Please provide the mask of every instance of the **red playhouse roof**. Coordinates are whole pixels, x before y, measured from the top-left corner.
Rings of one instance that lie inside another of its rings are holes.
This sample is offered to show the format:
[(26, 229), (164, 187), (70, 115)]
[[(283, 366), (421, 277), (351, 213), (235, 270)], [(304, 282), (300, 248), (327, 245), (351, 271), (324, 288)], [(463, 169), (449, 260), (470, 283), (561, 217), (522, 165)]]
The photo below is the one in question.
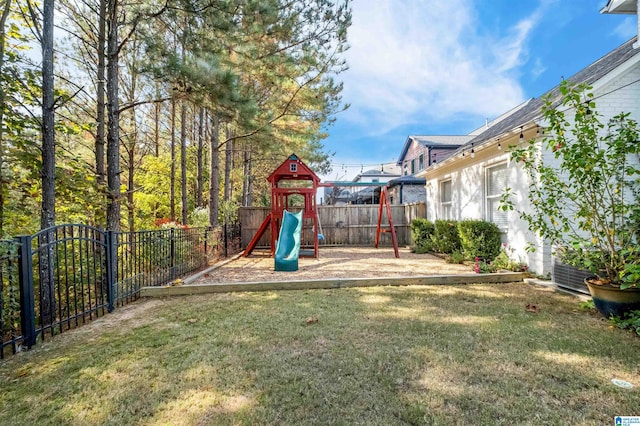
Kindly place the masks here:
[(297, 155), (293, 154), (288, 157), (267, 179), (272, 184), (279, 182), (281, 180), (308, 180), (313, 181), (315, 187), (319, 184), (320, 179)]

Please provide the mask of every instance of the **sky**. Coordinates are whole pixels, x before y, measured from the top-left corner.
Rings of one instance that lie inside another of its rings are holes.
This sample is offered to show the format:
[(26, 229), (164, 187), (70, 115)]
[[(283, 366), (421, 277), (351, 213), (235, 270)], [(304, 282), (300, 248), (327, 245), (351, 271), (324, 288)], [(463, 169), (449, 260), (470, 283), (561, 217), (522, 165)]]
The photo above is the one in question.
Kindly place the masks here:
[(468, 133), (531, 97), (537, 97), (631, 38), (637, 33), (637, 18), (633, 15), (601, 15), (598, 11), (608, 3), (604, 0), (354, 0), (352, 4), (352, 24), (348, 33), (349, 49), (345, 56), (350, 69), (336, 77), (344, 83), (343, 102), (351, 106), (337, 115), (335, 123), (326, 129), (330, 136), (324, 142), (325, 149), (335, 154), (332, 159), (333, 172), (322, 177), (326, 180), (350, 180), (362, 170), (380, 168), (381, 163), (396, 162), (408, 135), (461, 135)]

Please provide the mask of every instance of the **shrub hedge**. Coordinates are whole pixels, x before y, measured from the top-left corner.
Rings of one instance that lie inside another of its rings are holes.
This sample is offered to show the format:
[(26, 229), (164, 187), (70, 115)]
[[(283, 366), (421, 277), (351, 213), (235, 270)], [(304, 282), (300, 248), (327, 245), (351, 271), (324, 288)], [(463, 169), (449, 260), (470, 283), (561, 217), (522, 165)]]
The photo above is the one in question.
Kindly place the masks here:
[(431, 238), (434, 232), (434, 224), (426, 219), (422, 218), (412, 219), (411, 226), (411, 234), (414, 245), (414, 251), (418, 253), (424, 253), (432, 250), (432, 240)]
[(450, 254), (461, 249), (461, 243), (456, 221), (446, 220), (436, 220), (434, 226), (434, 234), (432, 238), (432, 244), (433, 250), (442, 253)]
[(495, 224), (482, 220), (464, 220), (459, 222), (450, 220), (436, 220), (435, 223), (423, 218), (418, 218), (411, 221), (411, 233), (414, 245), (414, 251), (418, 253), (433, 251), (450, 255), (457, 252), (461, 252), (465, 258), (473, 260), (477, 257), (488, 262), (496, 258), (501, 251), (501, 234), (499, 229)]
[(461, 246), (465, 257), (472, 259), (478, 258), (488, 261), (492, 261), (499, 255), (501, 248), (501, 236), (500, 229), (493, 223), (482, 220), (463, 220), (458, 223), (457, 227), (459, 234)]

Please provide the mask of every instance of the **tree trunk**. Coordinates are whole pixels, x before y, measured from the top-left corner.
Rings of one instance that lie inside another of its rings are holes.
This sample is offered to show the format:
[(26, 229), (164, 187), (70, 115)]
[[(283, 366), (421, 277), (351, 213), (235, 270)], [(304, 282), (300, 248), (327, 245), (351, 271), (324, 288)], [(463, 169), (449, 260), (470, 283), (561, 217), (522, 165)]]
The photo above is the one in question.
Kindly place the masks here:
[[(55, 222), (55, 111), (54, 86), (54, 54), (53, 50), (54, 42), (53, 34), (54, 26), (54, 0), (43, 0), (42, 35), (42, 157), (42, 192), (41, 229), (45, 229), (53, 226)], [(53, 324), (56, 309), (55, 292), (55, 283), (53, 271), (53, 232), (43, 234), (38, 241), (41, 248), (39, 252), (40, 309), (43, 325)]]
[(171, 104), (171, 144), (170, 148), (171, 154), (170, 181), (170, 218), (173, 223), (176, 219), (175, 208), (175, 164), (176, 156), (175, 149), (176, 125), (175, 121), (176, 111), (176, 104), (175, 99), (172, 99)]
[(243, 171), (242, 187), (241, 198), (241, 206), (247, 206), (248, 192), (248, 177), (247, 173), (248, 169), (248, 152), (246, 148), (246, 144), (243, 143), (242, 157), (243, 157), (242, 165)]
[[(4, 169), (4, 128), (3, 124), (4, 120), (4, 115), (6, 96), (4, 85), (0, 84), (0, 238), (2, 238), (4, 233), (3, 229), (4, 221), (5, 186), (5, 181), (2, 172)], [(11, 0), (6, 0), (0, 18), (0, 76), (4, 70), (4, 60), (5, 48), (6, 32), (5, 30), (6, 22), (10, 12)]]
[(107, 60), (107, 106), (108, 122), (107, 145), (107, 179), (109, 195), (107, 210), (107, 229), (118, 232), (120, 228), (120, 184), (119, 121), (119, 102), (118, 98), (119, 86), (118, 78), (119, 74), (118, 65), (119, 50), (118, 41), (118, 27), (117, 16), (119, 5), (117, 0), (108, 0), (107, 17), (108, 15)]
[(104, 185), (105, 179), (104, 147), (105, 141), (105, 55), (106, 33), (106, 16), (107, 0), (100, 0), (99, 9), (97, 56), (98, 61), (97, 66), (97, 74), (96, 111), (97, 125), (95, 141), (95, 153), (96, 179), (97, 183), (100, 188)]
[(128, 165), (129, 163), (128, 171), (127, 194), (127, 202), (128, 224), (128, 228), (129, 232), (135, 232), (135, 221), (134, 188), (134, 172), (135, 150), (134, 143), (131, 148), (128, 152)]
[(198, 129), (197, 161), (197, 180), (196, 199), (196, 203), (197, 207), (202, 208), (203, 206), (203, 163), (204, 141), (204, 108), (201, 107), (199, 112)]
[(209, 203), (209, 221), (211, 226), (214, 227), (218, 226), (219, 222), (218, 218), (219, 210), (219, 189), (220, 184), (219, 165), (219, 118), (214, 114), (212, 118), (213, 122), (212, 125), (210, 143), (210, 168)]
[[(154, 128), (154, 139), (155, 157), (159, 157), (160, 137), (160, 132), (159, 128), (161, 109), (161, 103), (156, 101), (155, 105)], [(156, 100), (160, 98), (160, 83), (156, 80)]]
[(186, 121), (186, 106), (184, 100), (181, 103), (181, 139), (180, 143), (181, 153), (181, 184), (182, 224), (187, 225), (188, 206), (187, 203), (187, 152), (186, 148), (187, 142), (187, 136), (186, 132), (187, 128)]
[(42, 170), (42, 198), (41, 221), (41, 230), (54, 225), (55, 221), (55, 135), (54, 131), (55, 119), (54, 76), (53, 69), (54, 63), (53, 40), (54, 18), (54, 0), (44, 0), (43, 5), (42, 48), (43, 59), (42, 66)]
[(225, 164), (224, 179), (225, 177), (224, 186), (224, 201), (227, 202), (231, 200), (232, 196), (231, 172), (233, 165), (232, 155), (233, 153), (233, 146), (234, 144), (231, 138), (232, 132), (230, 127), (227, 122), (226, 131), (226, 136), (227, 142), (225, 148)]
[(246, 159), (246, 163), (247, 162), (245, 178), (247, 183), (246, 206), (250, 207), (253, 201), (252, 198), (253, 186), (252, 163), (252, 154), (250, 150), (245, 151)]
[[(105, 62), (106, 34), (106, 26), (107, 0), (100, 0), (99, 4), (98, 29), (98, 36), (96, 50), (97, 62), (96, 79), (97, 77), (96, 94), (96, 121), (97, 125), (96, 130), (94, 147), (95, 153), (95, 162), (96, 184), (99, 194), (104, 194), (105, 184), (105, 127), (106, 123), (105, 110), (105, 72), (106, 66)], [(101, 196), (100, 201), (94, 207), (94, 220), (97, 226), (101, 227), (104, 226), (105, 202)]]

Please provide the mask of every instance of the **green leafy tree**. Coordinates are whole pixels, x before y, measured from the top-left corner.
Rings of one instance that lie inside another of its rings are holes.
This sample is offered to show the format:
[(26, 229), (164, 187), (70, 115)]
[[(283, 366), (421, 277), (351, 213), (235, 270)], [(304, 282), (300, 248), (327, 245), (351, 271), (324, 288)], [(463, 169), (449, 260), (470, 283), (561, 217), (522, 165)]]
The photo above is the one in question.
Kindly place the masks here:
[[(639, 199), (640, 169), (637, 164), (640, 151), (638, 124), (625, 113), (614, 116), (607, 124), (603, 124), (588, 86), (573, 87), (566, 81), (560, 85), (561, 100), (559, 104), (551, 98), (546, 99), (542, 112), (549, 126), (542, 141), (532, 140), (526, 146), (512, 150), (511, 158), (521, 164), (530, 182), (528, 194), (531, 210), (518, 210), (521, 216), (529, 225), (530, 230), (545, 238), (556, 247), (573, 251), (570, 264), (588, 269), (605, 281), (624, 288), (637, 285), (640, 280), (640, 206)], [(507, 189), (502, 199), (504, 209), (515, 209), (511, 190)], [(544, 161), (541, 150), (553, 153), (554, 161)]]

